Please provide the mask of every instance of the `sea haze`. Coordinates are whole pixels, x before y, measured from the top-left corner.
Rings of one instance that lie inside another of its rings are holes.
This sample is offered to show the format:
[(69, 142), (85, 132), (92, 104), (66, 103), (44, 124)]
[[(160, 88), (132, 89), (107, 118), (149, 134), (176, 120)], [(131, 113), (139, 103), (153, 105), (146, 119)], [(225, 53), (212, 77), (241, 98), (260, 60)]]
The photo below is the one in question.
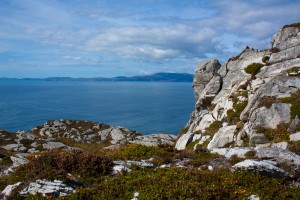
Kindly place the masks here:
[(138, 131), (145, 134), (158, 133), (163, 132), (177, 134), (180, 129), (185, 126), (193, 109), (194, 105), (193, 89), (190, 82), (185, 83), (175, 82), (93, 82), (59, 81), (27, 80), (0, 80), (0, 128), (9, 131), (14, 132), (18, 130), (29, 130), (36, 126), (44, 124), (46, 120), (55, 119), (76, 119), (102, 122), (110, 125), (121, 126)]

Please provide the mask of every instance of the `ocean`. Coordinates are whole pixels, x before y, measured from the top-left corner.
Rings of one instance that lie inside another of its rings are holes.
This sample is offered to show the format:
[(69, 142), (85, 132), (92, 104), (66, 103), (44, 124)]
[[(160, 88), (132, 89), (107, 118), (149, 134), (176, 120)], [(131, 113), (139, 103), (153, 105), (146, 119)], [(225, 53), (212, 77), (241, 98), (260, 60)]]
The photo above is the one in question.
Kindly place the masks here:
[(195, 104), (193, 94), (192, 83), (172, 82), (106, 82), (54, 81), (32, 80), (0, 80), (0, 129), (15, 132), (18, 130), (31, 130), (33, 127), (44, 124), (47, 120), (60, 119), (64, 119), (85, 120), (99, 122), (115, 126), (122, 126), (139, 132), (144, 134), (161, 133), (168, 133), (177, 134), (180, 129), (183, 128), (188, 121)]

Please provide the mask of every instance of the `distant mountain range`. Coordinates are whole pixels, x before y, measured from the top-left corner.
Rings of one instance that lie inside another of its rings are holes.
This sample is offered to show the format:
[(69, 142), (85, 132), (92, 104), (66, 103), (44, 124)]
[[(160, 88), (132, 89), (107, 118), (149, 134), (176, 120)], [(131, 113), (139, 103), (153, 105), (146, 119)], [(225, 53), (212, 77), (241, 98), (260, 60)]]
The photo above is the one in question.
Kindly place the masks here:
[(130, 77), (122, 76), (110, 78), (96, 77), (98, 78), (79, 78), (63, 77), (59, 77), (39, 78), (24, 78), (20, 79), (12, 78), (0, 78), (0, 80), (35, 80), (56, 81), (134, 81), (139, 82), (137, 81), (144, 82), (142, 81), (149, 82), (192, 82), (193, 80), (193, 76), (192, 74), (182, 73), (168, 73), (160, 72), (162, 73), (157, 73), (150, 75), (134, 76)]

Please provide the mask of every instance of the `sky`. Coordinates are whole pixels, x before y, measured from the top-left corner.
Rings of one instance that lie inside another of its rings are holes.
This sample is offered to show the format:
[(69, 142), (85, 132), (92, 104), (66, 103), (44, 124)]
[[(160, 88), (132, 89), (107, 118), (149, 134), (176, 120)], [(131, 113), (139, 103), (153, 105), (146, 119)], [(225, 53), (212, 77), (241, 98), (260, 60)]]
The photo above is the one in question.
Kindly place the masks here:
[(204, 60), (217, 59), (222, 63), (226, 62), (229, 58), (239, 53), (247, 46), (257, 49), (263, 49), (270, 48), (271, 37), (285, 24), (300, 22), (300, 0), (159, 0), (0, 0), (0, 77), (19, 78), (69, 77), (108, 77), (142, 75), (160, 72), (193, 73), (198, 63)]

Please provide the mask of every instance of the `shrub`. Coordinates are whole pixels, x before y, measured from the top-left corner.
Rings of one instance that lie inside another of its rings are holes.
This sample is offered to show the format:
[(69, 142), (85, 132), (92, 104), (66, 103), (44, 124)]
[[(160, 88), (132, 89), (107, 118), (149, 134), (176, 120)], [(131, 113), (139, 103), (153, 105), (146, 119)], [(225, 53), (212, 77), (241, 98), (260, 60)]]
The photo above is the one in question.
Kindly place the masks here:
[(276, 99), (276, 98), (269, 96), (263, 96), (260, 100), (258, 107), (259, 109), (259, 107), (263, 107), (270, 108), (271, 107), (273, 103), (277, 102)]
[(289, 150), (299, 155), (300, 155), (300, 141), (296, 141), (294, 142), (290, 142), (288, 146), (288, 150)]
[(287, 76), (293, 76), (300, 77), (300, 67), (298, 66), (296, 66), (291, 68), (287, 70), (286, 69), (286, 73), (289, 75)]
[(262, 59), (263, 64), (264, 63), (267, 63), (269, 61), (270, 57), (268, 56), (264, 56)]
[(222, 126), (222, 122), (220, 121), (214, 121), (213, 123), (208, 126), (205, 130), (205, 134), (208, 135), (212, 135), (216, 133)]
[(255, 194), (266, 199), (297, 199), (300, 194), (299, 188), (293, 188), (289, 186), (286, 180), (280, 179), (267, 178), (254, 173), (242, 172), (235, 172), (233, 173), (228, 170), (213, 170), (215, 171), (193, 169), (169, 168), (168, 169), (146, 170), (136, 170), (123, 176), (117, 176), (104, 181), (93, 187), (80, 189), (77, 193), (71, 195), (68, 199), (132, 199), (134, 192), (139, 192), (138, 199), (247, 199), (251, 194)]
[(249, 65), (245, 68), (245, 71), (246, 73), (251, 74), (252, 77), (255, 77), (256, 74), (260, 72), (260, 70), (263, 66), (263, 64), (259, 63), (253, 63)]
[(276, 142), (289, 141), (289, 135), (290, 135), (288, 131), (287, 130), (289, 126), (287, 125), (289, 124), (279, 124), (276, 129), (267, 128), (261, 127), (256, 127), (257, 132), (259, 133), (263, 133), (266, 138), (270, 141), (272, 142)]
[(275, 53), (279, 52), (281, 50), (279, 48), (275, 47), (274, 47), (270, 49), (270, 52)]
[(285, 28), (291, 27), (300, 28), (300, 23), (292, 23), (294, 24), (290, 24), (283, 26), (283, 30)]
[(152, 157), (155, 158), (155, 159), (157, 163), (155, 164), (165, 164), (163, 163), (165, 160), (169, 160), (168, 157), (172, 158), (172, 156), (174, 153), (173, 148), (170, 146), (160, 146), (162, 147), (149, 146), (133, 144), (129, 144), (117, 149), (110, 152), (114, 160), (135, 160), (148, 159)]
[(110, 174), (113, 164), (110, 158), (106, 156), (99, 156), (93, 155), (87, 152), (76, 150), (71, 151), (67, 152), (56, 150), (51, 150), (51, 151), (43, 153), (34, 158), (27, 164), (20, 167), (16, 173), (24, 174), (25, 177), (30, 180), (35, 179), (53, 179), (58, 178), (65, 179), (66, 174), (69, 173), (85, 178), (86, 177), (97, 177), (103, 175)]

